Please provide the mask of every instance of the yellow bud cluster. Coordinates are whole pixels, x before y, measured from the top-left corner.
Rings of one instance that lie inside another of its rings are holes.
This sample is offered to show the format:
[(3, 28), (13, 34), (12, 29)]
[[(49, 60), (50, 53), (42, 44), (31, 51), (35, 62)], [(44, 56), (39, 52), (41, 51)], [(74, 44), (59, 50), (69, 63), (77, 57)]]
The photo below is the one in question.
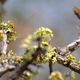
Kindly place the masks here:
[(69, 64), (76, 63), (76, 61), (75, 57), (71, 54), (70, 54), (66, 56), (65, 59), (64, 65), (65, 64)]
[(43, 37), (45, 39), (54, 37), (53, 36), (52, 31), (48, 28), (46, 28), (42, 27), (38, 29), (34, 34), (35, 35), (40, 36), (38, 37)]
[[(0, 22), (0, 26), (1, 30), (5, 29), (7, 32), (8, 39), (9, 41), (16, 40), (17, 37), (15, 36), (16, 32), (16, 31), (13, 25), (10, 21), (8, 21), (6, 22), (8, 23)], [(0, 34), (1, 36), (3, 35), (1, 34)]]

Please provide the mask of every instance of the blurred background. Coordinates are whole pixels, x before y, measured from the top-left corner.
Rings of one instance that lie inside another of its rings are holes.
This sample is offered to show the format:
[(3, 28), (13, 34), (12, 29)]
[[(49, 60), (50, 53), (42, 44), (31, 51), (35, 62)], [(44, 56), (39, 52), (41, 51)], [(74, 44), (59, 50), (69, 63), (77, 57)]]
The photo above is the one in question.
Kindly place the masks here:
[[(10, 43), (9, 48), (10, 49), (14, 50), (14, 52), (20, 55), (22, 55), (23, 51), (24, 50), (20, 47), (23, 40), (24, 39), (28, 36), (27, 35), (31, 34), (37, 29), (40, 27), (47, 27), (51, 29), (53, 31), (54, 37), (51, 42), (52, 45), (58, 47), (63, 47), (67, 45), (73, 41), (78, 38), (79, 34), (79, 31), (78, 31), (76, 26), (80, 26), (80, 20), (78, 20), (78, 19), (74, 14), (73, 9), (76, 5), (76, 7), (80, 7), (80, 0), (6, 0), (7, 1), (1, 6), (0, 7), (1, 10), (3, 7), (3, 21), (11, 20), (14, 24), (17, 31), (17, 34), (20, 34), (20, 38), (18, 39), (16, 40), (18, 41), (12, 42)], [(48, 66), (48, 64), (43, 65), (43, 67), (45, 67), (40, 70), (40, 74), (36, 77), (35, 76), (34, 80), (48, 80), (49, 71)], [(53, 68), (54, 70), (58, 70), (62, 72), (63, 74), (63, 75), (70, 70), (58, 64), (56, 64)], [(79, 49), (73, 53), (74, 57), (75, 55), (78, 61), (80, 59), (79, 55), (80, 49)], [(76, 79), (74, 80), (79, 80), (80, 76), (79, 74), (76, 74)], [(1, 79), (3, 78), (0, 79), (2, 80), (5, 78)], [(4, 0), (2, 0), (2, 1), (6, 1)], [(65, 79), (68, 80), (70, 79)]]

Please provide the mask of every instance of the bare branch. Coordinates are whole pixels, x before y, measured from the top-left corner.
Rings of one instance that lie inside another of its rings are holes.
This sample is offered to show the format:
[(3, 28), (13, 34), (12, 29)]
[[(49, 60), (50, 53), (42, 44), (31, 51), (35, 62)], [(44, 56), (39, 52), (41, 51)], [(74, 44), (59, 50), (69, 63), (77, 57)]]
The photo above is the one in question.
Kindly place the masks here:
[(64, 57), (69, 54), (70, 54), (78, 48), (80, 47), (80, 36), (79, 38), (70, 44), (65, 47), (61, 48), (57, 48), (56, 52), (58, 53), (56, 57), (57, 58), (57, 62), (62, 65), (69, 68), (74, 71), (80, 74), (80, 68), (77, 63), (68, 65), (63, 63), (66, 61), (65, 60)]
[[(0, 77), (6, 73), (6, 72), (14, 70), (16, 68), (16, 64), (15, 66), (16, 62), (12, 61), (12, 58), (10, 62), (9, 59), (10, 61), (10, 56), (9, 56), (5, 53), (7, 53), (8, 42), (7, 35), (7, 30), (6, 29), (2, 27), (1, 31), (2, 30), (3, 31), (2, 35), (2, 39), (0, 41), (0, 56), (1, 54), (0, 58), (1, 62), (0, 60)], [(4, 59), (4, 55), (8, 56), (7, 57), (7, 59)]]
[(2, 76), (9, 71), (13, 71), (16, 67), (14, 65), (10, 65), (9, 64), (5, 65), (3, 68), (3, 65), (0, 69), (0, 78)]
[(6, 54), (7, 46), (8, 46), (7, 39), (7, 32), (4, 28), (3, 31), (3, 37), (1, 41), (1, 47), (0, 45), (1, 49), (1, 54)]
[(17, 67), (14, 62), (11, 62), (11, 63), (7, 60), (9, 59), (5, 60), (1, 60), (3, 61), (0, 63), (0, 77), (4, 75), (6, 72), (11, 71), (12, 71)]
[(68, 68), (69, 68), (74, 71), (80, 74), (80, 68), (77, 63), (70, 64), (68, 65), (69, 64), (64, 64), (65, 60), (64, 57), (60, 56), (62, 55), (57, 55), (56, 59), (57, 57), (57, 62), (62, 65)]
[(80, 36), (79, 38), (70, 44), (65, 47), (61, 48), (58, 47), (56, 52), (59, 54), (63, 56), (65, 56), (72, 53), (74, 51), (78, 48), (80, 47)]

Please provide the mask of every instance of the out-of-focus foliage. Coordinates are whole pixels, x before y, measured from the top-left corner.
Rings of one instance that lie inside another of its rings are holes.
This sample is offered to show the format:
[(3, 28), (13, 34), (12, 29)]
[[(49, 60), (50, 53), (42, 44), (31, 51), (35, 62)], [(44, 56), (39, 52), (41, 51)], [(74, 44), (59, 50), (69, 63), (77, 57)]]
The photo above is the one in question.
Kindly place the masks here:
[[(45, 47), (46, 51), (45, 54), (39, 54), (37, 58), (34, 62), (37, 63), (44, 63), (49, 62), (49, 59), (52, 59), (52, 62), (55, 63), (56, 61), (56, 57), (55, 59), (56, 54), (55, 50), (56, 48), (51, 46), (49, 42), (50, 40), (53, 36), (52, 31), (48, 28), (40, 27), (42, 28), (40, 28), (36, 31), (35, 31), (33, 35), (29, 35), (23, 42), (22, 47), (26, 49), (25, 52), (24, 58), (29, 59), (31, 59), (31, 55), (33, 54), (30, 54), (30, 51), (36, 51), (39, 46), (44, 49)], [(31, 45), (32, 42), (32, 47)], [(37, 42), (38, 42), (38, 43), (37, 44)]]
[(76, 72), (72, 71), (70, 73), (70, 78), (71, 80), (75, 79), (75, 73)]
[[(56, 61), (56, 56), (55, 58), (56, 54), (55, 50), (56, 48), (51, 46), (49, 42), (49, 41), (53, 36), (52, 31), (47, 28), (41, 27), (43, 28), (38, 29), (40, 30), (38, 31), (33, 34), (29, 36), (28, 37), (28, 38), (24, 40), (24, 44), (22, 44), (23, 48), (25, 49), (24, 53), (22, 57), (17, 55), (11, 50), (7, 53), (12, 57), (12, 58), (14, 61), (15, 62), (20, 62), (20, 63), (24, 61), (22, 60), (31, 60), (32, 58), (32, 54), (31, 53), (35, 52), (39, 46), (44, 49), (46, 49), (46, 50), (45, 54), (39, 54), (37, 58), (34, 62), (38, 64), (39, 63), (44, 63), (49, 62), (49, 59), (51, 59), (54, 64)], [(9, 41), (16, 40), (17, 36), (14, 36), (15, 34), (14, 28), (11, 29), (10, 27), (6, 27), (6, 28), (8, 32), (7, 35), (8, 33), (8, 39)], [(24, 76), (23, 80), (30, 80), (33, 74), (31, 72), (27, 71), (25, 71), (23, 76)], [(70, 62), (70, 64), (75, 62), (74, 58), (70, 56), (67, 56), (65, 59), (65, 64), (69, 64)], [(0, 30), (0, 40), (4, 39), (3, 38), (3, 30)], [(0, 0), (0, 1), (3, 5), (7, 0)], [(73, 11), (77, 12), (75, 13), (79, 18), (80, 15), (78, 14), (76, 13), (78, 13), (77, 9)], [(3, 55), (3, 58), (5, 59), (8, 57), (5, 55)], [(73, 73), (70, 74), (73, 75)], [(6, 26), (8, 26), (7, 24)], [(2, 16), (2, 13), (1, 14)]]
[[(24, 53), (23, 56), (19, 56), (11, 50), (8, 51), (6, 56), (4, 53), (4, 56), (3, 54), (1, 58), (0, 56), (0, 62), (4, 61), (8, 59), (11, 61), (12, 61), (17, 64), (20, 64), (17, 66), (20, 66), (22, 62), (26, 60), (29, 61), (33, 58), (33, 52), (34, 54), (37, 50), (39, 48), (43, 50), (44, 50), (43, 53), (38, 54), (37, 58), (32, 62), (36, 65), (40, 63), (46, 63), (46, 62), (48, 63), (50, 59), (52, 60), (53, 64), (56, 62), (56, 57), (55, 59), (56, 54), (55, 50), (56, 48), (51, 46), (49, 42), (53, 36), (52, 31), (48, 28), (40, 27), (42, 28), (40, 28), (31, 35), (30, 35), (23, 41), (22, 46), (25, 50), (24, 49)], [(15, 37), (16, 31), (13, 25), (9, 20), (7, 23), (1, 22), (0, 25), (0, 39), (3, 40), (4, 30), (6, 31), (7, 38), (10, 42), (11, 41), (15, 39), (16, 41), (16, 35)], [(27, 70), (23, 72), (23, 77), (22, 75), (21, 79), (26, 80), (31, 80), (34, 75), (38, 73), (31, 71)]]
[[(20, 64), (17, 66), (20, 66), (22, 62), (26, 61), (25, 60), (29, 61), (33, 59), (33, 55), (39, 48), (41, 51), (41, 53), (39, 53), (33, 62), (33, 64), (38, 65), (36, 64), (45, 63), (49, 63), (49, 60), (51, 60), (53, 64), (57, 62), (56, 58), (56, 54), (58, 54), (54, 51), (56, 51), (56, 48), (51, 46), (50, 43), (50, 41), (53, 36), (53, 35), (52, 31), (48, 28), (41, 27), (32, 34), (27, 37), (23, 42), (21, 46), (24, 48), (24, 52), (23, 56), (19, 56), (16, 54), (11, 50), (7, 52), (8, 53), (3, 55), (0, 57), (0, 61), (2, 64), (2, 62), (7, 60), (8, 59), (12, 61), (17, 64)], [(9, 21), (7, 23), (1, 22), (0, 23), (0, 39), (3, 40), (4, 31), (6, 31), (6, 33), (8, 41), (12, 41), (17, 39), (16, 35), (15, 37), (16, 31), (13, 24)], [(31, 80), (34, 75), (38, 73), (36, 72), (31, 71), (33, 70), (28, 70), (28, 69), (24, 71), (22, 77), (19, 78), (22, 80)], [(50, 80), (64, 80), (61, 73), (58, 71), (54, 71), (54, 73), (53, 71), (49, 77)], [(68, 54), (65, 58), (65, 60), (64, 64), (71, 64), (76, 62), (76, 60), (74, 56), (73, 57), (71, 53), (69, 56)], [(74, 74), (75, 73), (71, 72), (70, 77), (71, 79), (75, 78)]]
[(64, 80), (62, 75), (61, 72), (57, 71), (54, 71), (54, 73), (53, 71), (49, 77), (49, 80)]
[(3, 4), (8, 0), (0, 0), (0, 22), (1, 22), (3, 18), (3, 14), (5, 13), (5, 8), (4, 10)]
[(78, 66), (80, 67), (80, 59), (78, 62)]
[(40, 27), (42, 28), (40, 28), (31, 35), (30, 35), (23, 41), (22, 46), (25, 50), (24, 52), (23, 59), (24, 60), (31, 60), (33, 56), (31, 53), (36, 52), (36, 51), (39, 47), (44, 50), (46, 50), (46, 52), (39, 54), (38, 54), (37, 58), (33, 61), (35, 64), (46, 63), (48, 63), (50, 59), (51, 60), (52, 60), (53, 65), (56, 61), (57, 61), (55, 56), (56, 56), (55, 48), (56, 50), (56, 48), (51, 46), (49, 42), (50, 42), (50, 41), (53, 36), (52, 31), (48, 28)]
[(8, 0), (0, 0), (0, 3), (3, 4)]
[(77, 26), (78, 32), (79, 36), (80, 34), (80, 26)]

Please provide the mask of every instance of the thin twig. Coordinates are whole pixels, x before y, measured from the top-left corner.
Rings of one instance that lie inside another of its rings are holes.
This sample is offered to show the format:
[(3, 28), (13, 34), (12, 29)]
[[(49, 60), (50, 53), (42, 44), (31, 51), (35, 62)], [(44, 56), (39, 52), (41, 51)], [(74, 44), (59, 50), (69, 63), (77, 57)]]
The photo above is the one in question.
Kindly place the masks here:
[(49, 67), (50, 75), (53, 71), (52, 64), (52, 60), (50, 58), (49, 63)]

